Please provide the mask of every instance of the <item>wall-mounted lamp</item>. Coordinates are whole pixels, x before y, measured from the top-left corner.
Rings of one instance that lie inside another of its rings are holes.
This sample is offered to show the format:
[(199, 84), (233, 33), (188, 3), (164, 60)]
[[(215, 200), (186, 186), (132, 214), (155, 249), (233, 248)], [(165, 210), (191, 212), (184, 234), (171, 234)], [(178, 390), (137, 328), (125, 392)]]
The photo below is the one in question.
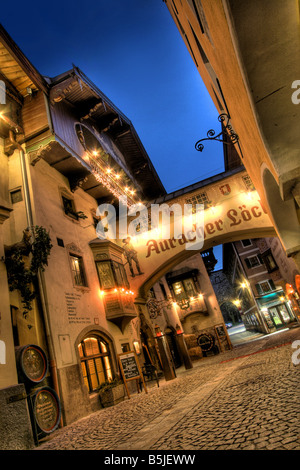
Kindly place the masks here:
[(155, 333), (157, 337), (159, 337), (163, 336), (163, 334), (160, 327), (157, 325), (155, 325)]

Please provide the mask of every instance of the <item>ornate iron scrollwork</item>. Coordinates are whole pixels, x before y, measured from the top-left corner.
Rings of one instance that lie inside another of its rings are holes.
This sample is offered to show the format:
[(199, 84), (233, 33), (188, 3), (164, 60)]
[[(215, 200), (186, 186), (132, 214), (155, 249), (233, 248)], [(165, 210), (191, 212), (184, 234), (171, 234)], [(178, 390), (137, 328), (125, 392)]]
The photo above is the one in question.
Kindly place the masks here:
[[(203, 138), (196, 142), (195, 146), (196, 150), (202, 152), (204, 147), (205, 146), (201, 143), (206, 140), (214, 140), (228, 145), (237, 143), (239, 139), (238, 135), (234, 131), (230, 123), (230, 117), (225, 113), (218, 115), (218, 121), (222, 123), (222, 130), (219, 134), (215, 135), (215, 131), (211, 128), (207, 133), (207, 138)], [(227, 139), (229, 136), (229, 140)]]

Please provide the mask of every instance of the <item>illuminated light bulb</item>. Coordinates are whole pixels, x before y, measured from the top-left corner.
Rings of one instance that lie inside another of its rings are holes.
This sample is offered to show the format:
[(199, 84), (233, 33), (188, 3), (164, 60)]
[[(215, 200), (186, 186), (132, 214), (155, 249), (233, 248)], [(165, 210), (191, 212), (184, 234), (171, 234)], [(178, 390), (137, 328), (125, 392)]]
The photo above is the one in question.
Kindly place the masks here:
[(241, 285), (241, 288), (246, 288), (247, 286), (247, 285), (244, 281)]
[(109, 168), (107, 170), (108, 175), (110, 173), (111, 173), (112, 170)]
[(190, 300), (193, 301), (194, 299), (193, 295), (191, 298), (190, 296)]
[(281, 295), (280, 299), (282, 302), (286, 299), (282, 296)]
[(126, 193), (129, 189), (128, 187), (125, 187), (125, 188)]
[(118, 179), (120, 178), (120, 175), (119, 174), (115, 174), (115, 178)]
[(93, 156), (98, 156), (98, 152), (95, 150), (92, 152)]
[(102, 296), (106, 293), (105, 292), (101, 290), (100, 293), (101, 297)]
[(117, 292), (117, 289), (115, 287), (114, 292)]

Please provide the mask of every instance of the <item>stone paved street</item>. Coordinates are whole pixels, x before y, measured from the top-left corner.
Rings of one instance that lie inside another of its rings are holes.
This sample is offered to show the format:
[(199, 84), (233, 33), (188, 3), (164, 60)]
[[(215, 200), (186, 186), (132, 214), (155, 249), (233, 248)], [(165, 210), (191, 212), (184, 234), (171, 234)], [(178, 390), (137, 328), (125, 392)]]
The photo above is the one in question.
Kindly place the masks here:
[(113, 407), (101, 410), (64, 428), (58, 430), (37, 448), (41, 450), (176, 450), (300, 450), (299, 401), (299, 376), (300, 366), (292, 364), (292, 355), (297, 350), (292, 348), (292, 342), (300, 339), (300, 328), (296, 328), (237, 346), (231, 351), (195, 362), (192, 370), (177, 369), (177, 379), (170, 381), (161, 380), (159, 389), (154, 382), (148, 389), (148, 393), (133, 394), (131, 398)]

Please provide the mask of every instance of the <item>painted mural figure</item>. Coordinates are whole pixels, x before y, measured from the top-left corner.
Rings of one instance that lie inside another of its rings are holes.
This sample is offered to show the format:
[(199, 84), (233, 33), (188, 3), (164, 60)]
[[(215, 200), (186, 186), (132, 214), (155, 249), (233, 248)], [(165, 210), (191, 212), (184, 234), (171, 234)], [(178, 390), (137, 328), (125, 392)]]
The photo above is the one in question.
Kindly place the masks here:
[(132, 262), (134, 261), (139, 275), (144, 274), (141, 271), (139, 263), (137, 256), (137, 252), (134, 248), (131, 242), (131, 237), (127, 237), (126, 239), (123, 239), (123, 247), (125, 251), (125, 253), (124, 254), (127, 260), (132, 277), (136, 277), (135, 276), (133, 268), (133, 264)]

